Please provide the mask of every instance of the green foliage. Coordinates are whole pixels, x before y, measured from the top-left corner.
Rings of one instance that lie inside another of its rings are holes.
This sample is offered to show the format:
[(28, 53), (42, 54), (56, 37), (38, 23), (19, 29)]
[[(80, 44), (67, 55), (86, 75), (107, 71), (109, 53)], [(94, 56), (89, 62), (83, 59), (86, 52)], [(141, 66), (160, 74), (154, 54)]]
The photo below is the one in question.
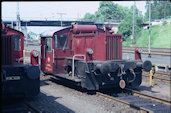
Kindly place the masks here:
[(132, 16), (131, 15), (127, 15), (125, 19), (119, 24), (118, 29), (118, 33), (123, 35), (123, 41), (126, 41), (127, 38), (130, 37), (131, 33), (132, 35)]
[(136, 32), (137, 34), (142, 30), (143, 18), (142, 16), (137, 16), (136, 19)]
[[(123, 35), (123, 41), (127, 41), (128, 37), (129, 39), (132, 34), (133, 19), (133, 15), (132, 17), (133, 13), (130, 11), (133, 11), (133, 7), (132, 6), (130, 10), (128, 10), (129, 14), (129, 15), (126, 16), (123, 21), (119, 24), (118, 29), (118, 33)], [(138, 15), (138, 10), (136, 7), (136, 16), (137, 14), (136, 19), (136, 34), (137, 34), (141, 31), (142, 27), (141, 29), (143, 21), (142, 19), (143, 19), (142, 15)]]
[(101, 1), (97, 12), (95, 14), (96, 18), (102, 20), (108, 19), (112, 19), (119, 18), (116, 16), (119, 16), (118, 8), (117, 7), (113, 2), (114, 1)]
[(165, 21), (161, 24), (164, 25), (168, 24), (167, 23), (167, 21)]
[(94, 21), (95, 20), (95, 16), (93, 14), (87, 13), (86, 13), (84, 17), (84, 21), (85, 20), (91, 21), (90, 20)]
[[(122, 34), (123, 36), (123, 41), (124, 41), (132, 35), (132, 23), (133, 17), (132, 19), (133, 12), (132, 14), (133, 9), (133, 5), (130, 9), (128, 7), (124, 7), (114, 3), (113, 1), (100, 1), (100, 2), (99, 6), (98, 11), (96, 11), (94, 15), (89, 13), (86, 13), (84, 17), (84, 20), (88, 20), (87, 19), (94, 21), (93, 20), (97, 21), (101, 20), (103, 21), (107, 19), (120, 20), (124, 20), (119, 24), (118, 29), (118, 33)], [(136, 34), (140, 31), (141, 31), (142, 20), (142, 16), (140, 15), (136, 17)], [(138, 15), (138, 10), (136, 7), (136, 15)]]
[[(171, 23), (166, 23), (168, 24), (160, 25), (151, 26), (151, 47), (154, 48), (171, 48), (171, 33), (170, 31), (171, 27)], [(148, 47), (149, 35), (149, 31), (144, 29), (143, 30), (142, 29), (140, 33), (139, 31), (139, 36), (137, 36), (136, 43), (136, 45), (134, 46), (141, 47)], [(129, 46), (129, 44), (126, 45)]]
[[(161, 1), (156, 0), (153, 2), (151, 2), (151, 19), (160, 19), (165, 18), (169, 16), (171, 16), (171, 2), (168, 1), (170, 0), (164, 0), (166, 1), (162, 0), (164, 1), (159, 0)], [(145, 17), (145, 18), (149, 18), (149, 1), (146, 1), (146, 7), (145, 5), (147, 12), (146, 10)]]
[(125, 41), (123, 41), (122, 45), (125, 46), (129, 46), (133, 43), (131, 38), (129, 38)]
[(101, 21), (99, 20), (103, 21), (108, 19), (119, 20), (119, 19), (121, 20), (125, 18), (129, 13), (129, 9), (126, 7), (121, 6), (117, 4), (113, 4), (115, 3), (112, 1), (100, 1), (98, 10), (96, 11), (94, 15), (89, 13), (86, 13), (84, 17), (84, 20), (88, 19), (92, 20), (96, 20), (96, 21), (98, 20)]

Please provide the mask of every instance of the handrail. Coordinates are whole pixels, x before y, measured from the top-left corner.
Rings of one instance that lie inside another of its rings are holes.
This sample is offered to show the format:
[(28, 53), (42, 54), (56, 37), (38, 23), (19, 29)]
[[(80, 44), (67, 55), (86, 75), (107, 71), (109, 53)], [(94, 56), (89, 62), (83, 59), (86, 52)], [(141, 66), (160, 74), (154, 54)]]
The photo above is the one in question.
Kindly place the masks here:
[(44, 44), (44, 60), (45, 58), (45, 52), (46, 52), (45, 48), (46, 46)]
[(54, 62), (54, 49), (52, 49), (53, 53), (53, 64)]
[[(24, 60), (24, 57), (20, 57), (18, 60), (18, 62), (19, 64), (22, 59)], [(23, 62), (24, 62), (24, 61), (23, 60)]]
[(84, 58), (84, 60), (86, 60), (86, 56), (82, 54), (77, 54), (73, 56), (72, 61), (72, 80), (74, 77), (74, 73), (75, 69), (74, 64), (74, 60), (76, 56), (83, 56)]

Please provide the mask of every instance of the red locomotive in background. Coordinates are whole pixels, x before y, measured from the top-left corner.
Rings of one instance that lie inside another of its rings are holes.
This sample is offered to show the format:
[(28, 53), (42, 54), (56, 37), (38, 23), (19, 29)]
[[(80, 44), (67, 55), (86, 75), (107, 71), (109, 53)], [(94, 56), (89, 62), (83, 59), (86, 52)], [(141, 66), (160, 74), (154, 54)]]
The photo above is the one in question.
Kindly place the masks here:
[[(145, 61), (144, 63), (140, 60), (122, 60), (122, 34), (114, 34), (110, 33), (108, 26), (105, 30), (100, 29), (95, 25), (73, 25), (73, 26), (65, 28), (58, 30), (45, 32), (41, 34), (41, 70), (45, 73), (51, 74), (55, 77), (67, 80), (73, 81), (81, 85), (81, 87), (85, 88), (89, 90), (98, 90), (104, 88), (120, 87), (123, 88), (130, 86), (132, 87), (141, 85), (142, 79), (142, 68), (146, 71), (150, 71), (152, 66), (151, 61)], [(139, 58), (139, 55), (136, 57)]]
[(23, 64), (24, 44), (24, 34), (21, 32), (11, 28), (7, 27), (5, 27), (2, 23), (1, 36), (1, 74), (2, 94), (2, 98), (21, 98), (37, 96), (39, 94), (40, 90), (40, 73), (39, 66), (27, 64)]

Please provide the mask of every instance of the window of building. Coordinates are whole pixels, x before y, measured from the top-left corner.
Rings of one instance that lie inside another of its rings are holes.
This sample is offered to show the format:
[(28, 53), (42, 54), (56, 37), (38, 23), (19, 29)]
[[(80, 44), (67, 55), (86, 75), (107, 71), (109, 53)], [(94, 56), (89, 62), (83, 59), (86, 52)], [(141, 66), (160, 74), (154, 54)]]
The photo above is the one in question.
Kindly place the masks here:
[(46, 42), (45, 40), (46, 46), (46, 52), (51, 52), (52, 50), (52, 39), (50, 38), (46, 38)]
[(55, 35), (55, 43), (54, 43), (55, 45), (55, 49), (64, 49), (62, 50), (67, 49), (68, 49), (68, 35), (64, 34), (59, 34)]
[(13, 40), (14, 50), (21, 50), (21, 39), (20, 35), (13, 35)]

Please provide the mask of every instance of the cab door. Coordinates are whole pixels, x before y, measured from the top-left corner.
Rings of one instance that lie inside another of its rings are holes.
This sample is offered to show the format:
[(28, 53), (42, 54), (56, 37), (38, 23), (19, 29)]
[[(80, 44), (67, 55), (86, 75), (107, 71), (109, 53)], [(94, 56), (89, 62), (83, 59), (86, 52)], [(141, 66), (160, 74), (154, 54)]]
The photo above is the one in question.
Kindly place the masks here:
[(44, 71), (48, 73), (53, 73), (53, 65), (54, 59), (53, 54), (54, 56), (54, 51), (52, 42), (52, 38), (45, 38), (45, 43), (43, 48), (44, 50), (43, 54), (44, 60), (43, 64), (44, 66)]

